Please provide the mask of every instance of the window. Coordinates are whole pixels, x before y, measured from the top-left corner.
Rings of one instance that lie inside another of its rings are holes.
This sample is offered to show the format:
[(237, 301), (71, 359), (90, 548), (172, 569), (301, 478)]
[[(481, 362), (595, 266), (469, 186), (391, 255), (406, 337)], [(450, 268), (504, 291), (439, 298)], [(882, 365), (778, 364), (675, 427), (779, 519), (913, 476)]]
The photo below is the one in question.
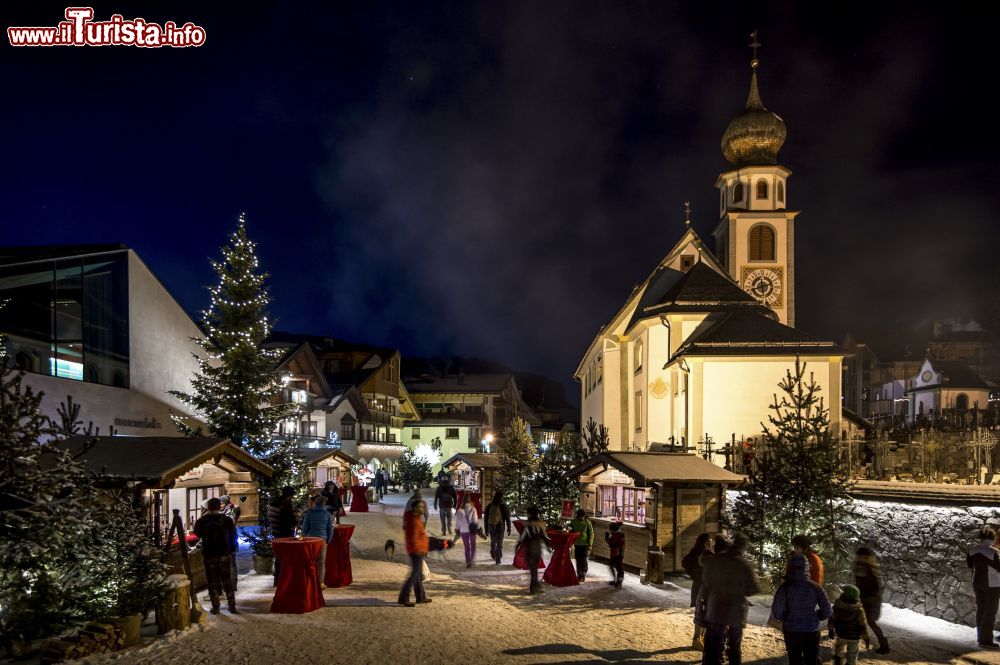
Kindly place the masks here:
[(306, 391), (302, 390), (291, 390), (291, 402), (297, 404), (306, 404), (308, 400), (308, 395)]
[(187, 514), (188, 520), (187, 529), (191, 530), (199, 517), (201, 516), (203, 509), (201, 505), (207, 499), (221, 496), (224, 488), (220, 485), (208, 486), (210, 487), (190, 488), (187, 491)]
[[(327, 481), (331, 479), (330, 467), (318, 466), (309, 470), (312, 477), (312, 485), (315, 487), (323, 487)], [(334, 469), (333, 477), (337, 476)]]
[(127, 252), (118, 252), (89, 257), (34, 263), (0, 269), (0, 301), (10, 301), (0, 312), (0, 333), (6, 334), (9, 354), (21, 370), (71, 379), (127, 388), (129, 373), (128, 283)]
[(622, 521), (640, 524), (645, 523), (645, 498), (643, 489), (623, 488), (622, 515)]
[(681, 255), (681, 270), (687, 272), (694, 264), (694, 255)]
[(762, 179), (757, 181), (756, 188), (756, 198), (759, 200), (768, 198), (768, 185), (767, 181)]
[(599, 516), (606, 517), (611, 517), (617, 519), (621, 517), (621, 513), (618, 500), (618, 488), (601, 486), (600, 489), (601, 498), (599, 508)]
[(420, 438), (420, 428), (412, 428), (412, 432), (411, 437), (412, 440), (419, 440)]
[(738, 181), (734, 186), (732, 192), (732, 197), (734, 203), (743, 201), (743, 183)]
[(642, 391), (635, 393), (635, 431), (641, 431), (642, 427)]
[(306, 436), (317, 436), (318, 428), (318, 423), (315, 421), (301, 421), (299, 428), (299, 434)]
[(446, 428), (445, 433), (445, 439), (459, 439), (459, 428)]
[(395, 432), (391, 432), (389, 433), (388, 434), (388, 442), (393, 443), (397, 442), (396, 441), (396, 434)]
[(480, 405), (464, 405), (464, 412), (467, 414), (481, 415), (483, 412), (483, 407), (480, 403)]
[(771, 226), (763, 224), (759, 224), (754, 226), (750, 229), (748, 241), (748, 252), (750, 261), (775, 261), (775, 234), (774, 230)]
[(348, 440), (355, 440), (355, 423), (342, 423), (341, 428), (341, 439)]
[(603, 371), (602, 356), (598, 355), (596, 360), (597, 374), (597, 384), (601, 383), (603, 376)]
[(955, 402), (956, 406), (956, 410), (961, 411), (967, 411), (969, 408), (969, 400), (968, 395), (964, 393), (960, 393), (957, 397)]
[(634, 370), (637, 372), (641, 370), (643, 365), (643, 343), (642, 339), (637, 339), (634, 349)]
[(779, 180), (776, 186), (776, 195), (778, 203), (784, 203), (785, 196), (784, 187), (783, 181)]

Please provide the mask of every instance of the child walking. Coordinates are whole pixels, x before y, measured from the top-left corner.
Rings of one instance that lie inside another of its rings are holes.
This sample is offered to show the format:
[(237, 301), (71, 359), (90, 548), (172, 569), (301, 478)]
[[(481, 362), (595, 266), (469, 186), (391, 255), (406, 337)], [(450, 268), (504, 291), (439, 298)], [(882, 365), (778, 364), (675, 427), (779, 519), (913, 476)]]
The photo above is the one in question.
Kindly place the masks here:
[(613, 580), (608, 583), (618, 588), (622, 587), (624, 576), (623, 562), (624, 558), (625, 536), (621, 529), (621, 522), (614, 522), (609, 526), (609, 531), (605, 533), (605, 540), (608, 545), (609, 549), (610, 564), (612, 571)]
[(552, 546), (546, 532), (546, 524), (540, 520), (540, 510), (535, 506), (530, 506), (527, 510), (528, 520), (525, 524), (517, 545), (523, 546), (530, 575), (529, 593), (535, 594), (541, 592), (542, 588), (538, 580), (538, 565), (542, 555), (541, 550), (543, 542), (551, 554)]
[(867, 633), (867, 619), (862, 605), (860, 601), (860, 592), (857, 586), (847, 585), (842, 590), (840, 597), (835, 601), (830, 622), (836, 637), (834, 648), (833, 665), (856, 665), (859, 648), (859, 642)]

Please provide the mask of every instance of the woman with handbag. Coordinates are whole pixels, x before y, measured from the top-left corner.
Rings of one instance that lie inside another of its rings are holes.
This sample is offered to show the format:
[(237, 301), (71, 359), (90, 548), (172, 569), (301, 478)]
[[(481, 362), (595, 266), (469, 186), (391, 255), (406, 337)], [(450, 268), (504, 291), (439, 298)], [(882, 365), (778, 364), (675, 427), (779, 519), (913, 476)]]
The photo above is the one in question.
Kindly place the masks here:
[(455, 526), (464, 544), (466, 567), (471, 568), (475, 557), (476, 547), (476, 540), (479, 529), (478, 523), (479, 515), (468, 492), (464, 496), (462, 504), (456, 512)]

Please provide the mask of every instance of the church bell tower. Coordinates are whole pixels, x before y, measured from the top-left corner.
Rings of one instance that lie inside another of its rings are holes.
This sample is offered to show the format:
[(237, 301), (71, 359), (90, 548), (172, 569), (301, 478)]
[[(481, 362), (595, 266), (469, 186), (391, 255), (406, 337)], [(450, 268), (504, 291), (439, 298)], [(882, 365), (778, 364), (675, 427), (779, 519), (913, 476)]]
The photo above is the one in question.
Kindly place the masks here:
[(745, 110), (730, 122), (724, 133), (721, 144), (723, 155), (733, 168), (719, 175), (716, 185), (720, 192), (720, 220), (714, 232), (718, 255), (730, 276), (748, 293), (774, 311), (781, 323), (795, 327), (794, 287), (794, 221), (799, 212), (786, 209), (788, 197), (787, 181), (792, 172), (778, 163), (778, 153), (786, 138), (787, 130), (783, 120), (763, 106), (758, 85), (758, 44), (755, 31), (752, 36), (751, 82)]

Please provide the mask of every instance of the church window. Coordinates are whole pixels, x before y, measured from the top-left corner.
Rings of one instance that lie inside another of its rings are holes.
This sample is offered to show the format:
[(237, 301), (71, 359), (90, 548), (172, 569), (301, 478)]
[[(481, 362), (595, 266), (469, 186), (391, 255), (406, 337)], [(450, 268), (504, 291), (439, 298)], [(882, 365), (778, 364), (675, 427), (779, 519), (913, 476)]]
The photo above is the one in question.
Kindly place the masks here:
[(762, 179), (763, 180), (758, 180), (756, 187), (756, 198), (759, 200), (768, 198), (768, 185), (767, 181)]
[(694, 264), (694, 255), (681, 255), (681, 270), (686, 272), (692, 268)]
[(603, 378), (603, 373), (602, 356), (598, 355), (596, 362), (597, 374), (596, 383), (600, 384)]
[(635, 431), (641, 431), (642, 427), (642, 392), (640, 391), (635, 393)]
[(784, 203), (784, 196), (785, 194), (783, 181), (778, 181), (776, 188), (776, 195), (778, 203)]
[(775, 261), (775, 234), (774, 230), (771, 226), (763, 224), (759, 224), (754, 226), (750, 229), (748, 241), (748, 252), (750, 261)]
[(738, 181), (735, 185), (733, 189), (733, 202), (741, 202), (743, 199), (743, 183)]
[(634, 369), (636, 373), (642, 369), (643, 361), (643, 344), (642, 339), (638, 339), (636, 343), (634, 350)]
[(969, 400), (968, 395), (964, 393), (960, 393), (956, 399), (956, 409), (961, 412), (967, 411), (969, 408)]

